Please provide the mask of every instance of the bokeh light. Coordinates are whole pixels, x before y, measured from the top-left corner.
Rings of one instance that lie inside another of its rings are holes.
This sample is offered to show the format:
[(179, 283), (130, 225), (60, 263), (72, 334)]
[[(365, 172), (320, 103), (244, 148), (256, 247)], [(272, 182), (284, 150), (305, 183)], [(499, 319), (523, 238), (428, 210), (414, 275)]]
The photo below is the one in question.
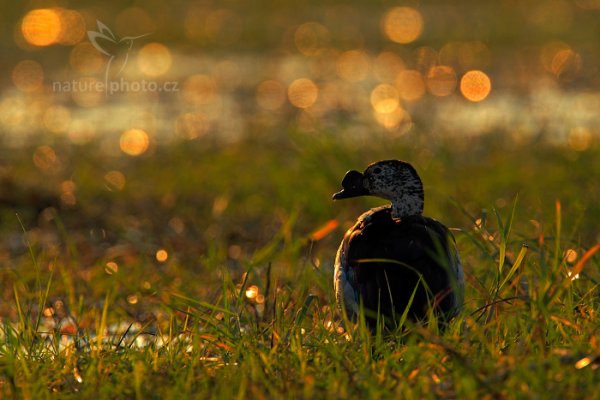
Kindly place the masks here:
[(138, 156), (144, 153), (148, 150), (150, 142), (148, 134), (144, 131), (140, 129), (133, 128), (125, 131), (121, 134), (120, 139), (120, 149), (125, 153), (132, 156)]
[(73, 47), (70, 53), (69, 62), (72, 68), (79, 73), (86, 75), (94, 74), (103, 70), (106, 66), (106, 62), (102, 54), (88, 42), (82, 42)]
[(377, 122), (395, 136), (399, 136), (402, 135), (410, 130), (412, 126), (412, 121), (410, 116), (402, 107), (397, 107), (393, 112), (389, 113), (381, 113), (375, 112), (374, 115)]
[(577, 53), (570, 49), (564, 49), (557, 52), (554, 56), (551, 63), (551, 71), (556, 77), (562, 80), (571, 80), (575, 78), (580, 71), (582, 64), (581, 56)]
[(350, 50), (339, 55), (336, 62), (336, 71), (340, 77), (350, 82), (358, 82), (366, 79), (371, 69), (370, 60), (369, 56), (363, 50)]
[(542, 65), (546, 71), (553, 73), (553, 69), (552, 65), (555, 57), (558, 53), (564, 51), (571, 50), (570, 46), (565, 43), (561, 41), (551, 41), (544, 44), (540, 49), (539, 54), (539, 58)]
[(56, 9), (35, 9), (28, 12), (23, 19), (21, 25), (21, 31), (26, 41), (30, 44), (36, 46), (48, 46), (56, 43), (60, 37), (62, 28), (60, 16)]
[(430, 69), (439, 64), (439, 56), (438, 51), (431, 47), (427, 46), (421, 46), (415, 50), (413, 56), (415, 65), (415, 69), (419, 70), (421, 73), (426, 74)]
[(592, 134), (588, 128), (580, 126), (571, 129), (568, 136), (568, 143), (571, 148), (576, 151), (584, 151), (588, 149), (592, 141)]
[(273, 80), (265, 80), (259, 84), (256, 90), (256, 99), (259, 106), (266, 110), (273, 111), (281, 108), (285, 101), (285, 87), (279, 81)]
[(112, 261), (105, 263), (105, 273), (109, 274), (107, 275), (112, 275), (118, 272), (119, 268), (118, 264), (116, 262)]
[(33, 157), (33, 162), (36, 167), (43, 171), (53, 170), (54, 168), (59, 161), (57, 156), (53, 148), (47, 145), (41, 145), (36, 148)]
[(484, 72), (477, 70), (472, 70), (464, 74), (460, 83), (460, 91), (465, 98), (473, 102), (478, 102), (484, 100), (488, 96), (491, 91), (491, 80)]
[(177, 134), (186, 139), (195, 139), (204, 136), (210, 131), (211, 123), (206, 115), (201, 112), (189, 112), (181, 115), (177, 118), (175, 125)]
[(31, 60), (23, 60), (14, 67), (12, 73), (12, 79), (15, 86), (20, 90), (24, 92), (34, 92), (42, 88), (44, 80), (44, 72), (42, 67), (38, 62)]
[(70, 93), (74, 102), (80, 106), (89, 108), (97, 106), (101, 103), (106, 100), (106, 96), (105, 92), (102, 88), (103, 82), (93, 77), (83, 77), (74, 81), (73, 89)]
[(183, 84), (183, 88), (182, 92), (184, 100), (193, 105), (203, 105), (215, 101), (217, 93), (217, 85), (214, 79), (210, 76), (202, 74), (196, 74), (188, 77)]
[(71, 111), (67, 107), (59, 105), (55, 105), (47, 108), (43, 116), (43, 121), (44, 125), (50, 132), (57, 133), (63, 133), (67, 131), (70, 125), (71, 121)]
[(58, 14), (60, 21), (60, 29), (59, 34), (56, 40), (59, 44), (70, 46), (74, 45), (82, 41), (86, 34), (86, 25), (85, 20), (81, 13), (75, 10), (60, 8), (54, 9), (54, 11)]
[(442, 97), (447, 96), (453, 93), (456, 87), (457, 83), (456, 73), (452, 67), (443, 65), (439, 65), (431, 68), (427, 75), (426, 85), (429, 92), (435, 96)]
[(563, 256), (564, 260), (568, 263), (575, 263), (578, 257), (578, 254), (576, 250), (571, 248), (564, 250)]
[(373, 73), (377, 79), (383, 82), (393, 82), (396, 77), (406, 66), (404, 60), (394, 52), (386, 51), (379, 54), (374, 61), (373, 66)]
[(159, 43), (153, 42), (145, 45), (138, 51), (137, 62), (142, 73), (150, 77), (156, 77), (165, 74), (170, 69), (172, 61), (171, 53), (167, 47)]
[(79, 119), (72, 119), (68, 129), (67, 135), (72, 142), (76, 144), (83, 144), (87, 143), (95, 137), (96, 131), (96, 127), (90, 120), (81, 118)]
[(243, 254), (243, 250), (242, 250), (241, 246), (233, 244), (228, 247), (227, 252), (228, 257), (232, 259), (233, 260), (239, 260)]
[(313, 105), (317, 99), (319, 90), (316, 84), (312, 80), (305, 78), (300, 78), (291, 83), (288, 88), (288, 98), (291, 104), (296, 107), (305, 109)]
[(393, 112), (399, 107), (400, 101), (400, 96), (398, 90), (394, 86), (387, 84), (381, 84), (372, 90), (370, 98), (371, 104), (373, 108), (377, 113), (384, 114), (388, 114)]
[(424, 79), (420, 72), (416, 70), (402, 70), (396, 77), (394, 84), (398, 89), (400, 97), (404, 100), (413, 102), (419, 100), (425, 95), (426, 89)]
[(391, 40), (397, 43), (405, 44), (410, 43), (419, 38), (423, 31), (423, 19), (419, 11), (411, 7), (396, 7), (389, 10), (384, 16), (382, 22), (382, 28), (385, 35)]
[(299, 26), (294, 33), (294, 42), (297, 49), (305, 56), (315, 56), (320, 54), (328, 45), (330, 34), (327, 28), (321, 24), (314, 22), (308, 22)]
[(120, 171), (116, 170), (108, 171), (104, 176), (104, 180), (107, 188), (112, 191), (119, 191), (123, 190), (126, 184), (126, 178), (124, 174)]
[(164, 249), (160, 249), (156, 251), (155, 257), (157, 261), (162, 263), (163, 262), (167, 261), (168, 257), (169, 257), (168, 252)]
[(60, 183), (60, 187), (61, 191), (60, 198), (61, 204), (68, 206), (74, 206), (77, 202), (75, 194), (76, 188), (76, 183), (71, 180), (66, 180)]
[(255, 285), (252, 285), (248, 287), (245, 292), (246, 297), (251, 300), (256, 298), (258, 296), (259, 292), (259, 288)]

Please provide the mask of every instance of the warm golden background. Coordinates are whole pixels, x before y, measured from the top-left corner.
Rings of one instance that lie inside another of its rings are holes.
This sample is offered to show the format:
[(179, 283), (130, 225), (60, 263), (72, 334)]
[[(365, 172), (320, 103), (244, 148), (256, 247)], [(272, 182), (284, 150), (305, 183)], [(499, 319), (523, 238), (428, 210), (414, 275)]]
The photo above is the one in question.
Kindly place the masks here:
[[(551, 141), (565, 141), (576, 150), (586, 149), (599, 124), (600, 52), (597, 47), (599, 2), (594, 0), (557, 1), (441, 2), (311, 2), (301, 4), (274, 2), (148, 2), (126, 7), (115, 1), (101, 5), (88, 2), (21, 2), (5, 6), (2, 41), (3, 65), (0, 128), (9, 141), (21, 142), (31, 135), (66, 137), (78, 144), (102, 137), (109, 141), (105, 145), (114, 151), (115, 136), (120, 137), (122, 152), (142, 154), (151, 146), (180, 139), (208, 138), (230, 142), (257, 135), (281, 135), (291, 124), (305, 132), (334, 131), (337, 136), (371, 136), (375, 131), (398, 137), (422, 129), (442, 135), (478, 135), (499, 130), (518, 138), (541, 134)], [(177, 83), (176, 91), (125, 90), (108, 95), (89, 86), (104, 79), (110, 56), (97, 51), (88, 38), (87, 31), (99, 31), (98, 20), (109, 28), (116, 41), (105, 48), (114, 57), (108, 79), (129, 82)], [(82, 85), (83, 90), (68, 92), (57, 90), (62, 81)], [(132, 41), (123, 38), (142, 36)]]

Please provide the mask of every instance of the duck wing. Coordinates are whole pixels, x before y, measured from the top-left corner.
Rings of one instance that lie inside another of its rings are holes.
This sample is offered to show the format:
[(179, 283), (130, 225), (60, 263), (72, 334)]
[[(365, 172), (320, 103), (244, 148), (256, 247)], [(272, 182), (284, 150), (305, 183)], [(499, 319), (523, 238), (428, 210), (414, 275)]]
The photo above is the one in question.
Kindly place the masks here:
[[(408, 306), (408, 315), (413, 321), (426, 318), (428, 309), (433, 305), (441, 319), (448, 319), (455, 314), (462, 302), (462, 270), (453, 237), (447, 228), (436, 220), (421, 216), (412, 216), (397, 220), (392, 219), (390, 207), (380, 207), (363, 214), (354, 226), (345, 235), (340, 250), (343, 254), (340, 260), (340, 267), (345, 271), (346, 285), (351, 287), (356, 303), (361, 303), (367, 312), (367, 321), (373, 324), (378, 310), (385, 318), (387, 322), (396, 321)], [(351, 291), (346, 290), (346, 298)]]

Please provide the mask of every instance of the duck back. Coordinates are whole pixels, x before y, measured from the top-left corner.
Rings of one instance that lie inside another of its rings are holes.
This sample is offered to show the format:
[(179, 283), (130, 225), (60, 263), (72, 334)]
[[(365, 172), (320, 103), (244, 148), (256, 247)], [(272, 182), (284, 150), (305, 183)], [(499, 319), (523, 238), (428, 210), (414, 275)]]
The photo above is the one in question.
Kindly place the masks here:
[(394, 325), (408, 307), (408, 317), (414, 321), (426, 319), (429, 308), (433, 307), (439, 318), (445, 321), (455, 314), (463, 299), (457, 299), (456, 285), (462, 285), (462, 272), (453, 236), (445, 226), (434, 219), (418, 215), (404, 217), (400, 220), (392, 218), (390, 206), (373, 209), (363, 214), (352, 228), (348, 230), (342, 242), (336, 262), (336, 269), (341, 268), (335, 279), (344, 279), (348, 282), (336, 282), (347, 290), (343, 291), (343, 303), (354, 303), (349, 307), (345, 304), (351, 315), (356, 313), (358, 302), (362, 302), (368, 324), (374, 328), (378, 311), (384, 318), (386, 325)]

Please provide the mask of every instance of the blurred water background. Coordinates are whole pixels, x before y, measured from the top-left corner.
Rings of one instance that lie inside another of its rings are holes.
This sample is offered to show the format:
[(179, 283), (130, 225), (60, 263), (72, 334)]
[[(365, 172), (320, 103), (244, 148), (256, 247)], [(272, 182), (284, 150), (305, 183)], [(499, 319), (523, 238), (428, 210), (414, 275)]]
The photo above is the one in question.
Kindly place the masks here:
[(587, 148), (600, 127), (600, 23), (600, 0), (566, 0), (478, 2), (474, 1), (342, 2), (334, 1), (284, 2), (276, 1), (156, 1), (45, 1), (4, 2), (1, 27), (0, 134), (5, 145), (11, 146), (67, 140), (75, 145), (95, 141), (103, 151), (141, 155), (153, 146), (177, 140), (209, 140), (227, 143), (254, 137), (264, 141), (287, 133), (290, 128), (309, 134), (334, 135), (350, 140), (416, 134), (466, 137), (497, 132), (517, 141), (532, 136), (566, 144), (578, 152)]

